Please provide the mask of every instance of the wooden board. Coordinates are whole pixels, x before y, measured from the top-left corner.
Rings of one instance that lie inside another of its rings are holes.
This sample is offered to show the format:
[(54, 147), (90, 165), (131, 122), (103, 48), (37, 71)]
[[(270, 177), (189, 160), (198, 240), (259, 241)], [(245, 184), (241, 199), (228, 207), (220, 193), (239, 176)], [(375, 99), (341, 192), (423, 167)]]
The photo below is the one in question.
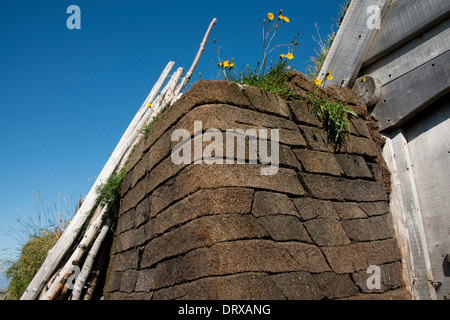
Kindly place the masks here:
[(432, 279), (431, 266), (429, 259), (421, 209), (415, 183), (413, 171), (409, 154), (408, 144), (403, 131), (400, 129), (395, 129), (388, 137), (384, 151), (384, 156), (391, 172), (392, 188), (390, 207), (392, 214), (396, 231), (399, 236), (399, 242), (407, 272), (406, 277), (407, 285), (411, 291), (414, 299), (421, 300), (435, 299), (436, 295), (433, 287), (427, 280)]
[(374, 28), (368, 28), (368, 21), (372, 14), (368, 12), (368, 6), (375, 5), (380, 7), (381, 17), (385, 12), (387, 0), (353, 0), (350, 5), (339, 29), (325, 61), (319, 74), (319, 78), (323, 81), (328, 71), (332, 71), (333, 76), (333, 80), (325, 82), (327, 86), (334, 84), (346, 86), (352, 85), (362, 64), (362, 59), (366, 54), (370, 44), (378, 30)]
[(433, 59), (419, 67), (382, 87), (382, 98), (374, 108), (372, 113), (379, 121), (381, 131), (391, 129), (400, 125), (433, 102), (450, 91), (450, 50)]
[(406, 124), (404, 128), (409, 150), (416, 188), (421, 210), (429, 256), (432, 269), (433, 281), (441, 283), (436, 289), (437, 299), (444, 299), (444, 295), (450, 295), (450, 265), (445, 260), (446, 254), (450, 253), (450, 143), (450, 103), (448, 97), (444, 97)]
[(450, 17), (450, 0), (398, 0), (390, 6), (382, 20), (381, 27), (369, 49), (367, 54), (364, 59), (364, 66), (368, 65), (407, 42), (429, 29)]
[(446, 20), (415, 39), (387, 55), (361, 71), (361, 74), (368, 75), (378, 79), (384, 85), (385, 85), (397, 79), (407, 73), (415, 69), (446, 52), (450, 47), (450, 20)]

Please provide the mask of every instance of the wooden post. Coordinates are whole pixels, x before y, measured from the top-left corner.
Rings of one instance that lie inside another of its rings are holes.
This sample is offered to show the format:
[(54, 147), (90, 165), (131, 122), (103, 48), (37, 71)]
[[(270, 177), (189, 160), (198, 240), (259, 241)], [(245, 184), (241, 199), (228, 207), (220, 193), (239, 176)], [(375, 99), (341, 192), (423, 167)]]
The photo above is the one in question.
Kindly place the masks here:
[(178, 68), (176, 72), (171, 79), (168, 84), (168, 91), (166, 95), (162, 101), (160, 105), (155, 108), (155, 113), (156, 115), (164, 111), (165, 108), (170, 105), (176, 94), (177, 85), (181, 77), (184, 72), (184, 68)]

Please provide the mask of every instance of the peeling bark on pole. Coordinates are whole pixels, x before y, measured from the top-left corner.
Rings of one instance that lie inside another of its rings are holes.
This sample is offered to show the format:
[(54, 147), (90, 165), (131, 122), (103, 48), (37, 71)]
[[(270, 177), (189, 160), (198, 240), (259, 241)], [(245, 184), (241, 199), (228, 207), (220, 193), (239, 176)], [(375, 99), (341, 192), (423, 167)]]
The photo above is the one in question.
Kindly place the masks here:
[(100, 214), (90, 223), (90, 224), (84, 235), (82, 240), (70, 257), (46, 293), (46, 294), (39, 298), (45, 300), (51, 300), (55, 298), (63, 287), (67, 279), (73, 271), (73, 266), (79, 264), (80, 260), (89, 248), (96, 237), (99, 233), (106, 215), (107, 205), (101, 210)]
[(80, 273), (73, 288), (71, 300), (79, 300), (83, 289), (88, 278), (91, 273), (96, 257), (110, 228), (110, 224), (106, 222), (103, 226), (100, 232), (90, 250), (84, 263)]

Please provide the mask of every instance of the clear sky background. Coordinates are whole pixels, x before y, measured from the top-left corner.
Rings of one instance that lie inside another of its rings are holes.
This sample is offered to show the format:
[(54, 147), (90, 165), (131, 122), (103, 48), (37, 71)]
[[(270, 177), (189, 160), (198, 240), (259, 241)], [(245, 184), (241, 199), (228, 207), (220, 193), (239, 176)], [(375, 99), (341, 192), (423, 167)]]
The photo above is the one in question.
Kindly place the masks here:
[[(56, 207), (65, 214), (73, 211), (78, 198), (86, 195), (132, 119), (168, 62), (175, 61), (175, 68), (182, 67), (189, 69), (209, 24), (214, 17), (217, 21), (191, 82), (197, 81), (200, 73), (203, 80), (218, 80), (217, 56), (213, 40), (221, 47), (221, 57), (225, 60), (234, 58), (237, 69), (244, 69), (248, 63), (253, 68), (261, 57), (262, 45), (262, 22), (269, 11), (276, 15), (281, 8), (289, 20), (279, 31), (273, 43), (279, 44), (291, 42), (298, 31), (300, 44), (291, 65), (298, 71), (305, 72), (309, 59), (318, 47), (313, 37), (317, 39), (316, 22), (323, 38), (336, 28), (336, 20), (342, 0), (281, 0), (275, 1), (253, 0), (192, 0), (188, 1), (118, 0), (103, 1), (91, 0), (43, 0), (39, 1), (19, 0), (1, 0), (0, 5), (0, 236), (0, 249), (17, 248), (18, 240), (12, 237), (11, 228), (18, 230), (24, 226), (15, 220), (20, 215), (24, 219), (37, 219), (36, 204), (33, 199), (33, 193), (41, 195), (40, 212), (58, 213)], [(67, 7), (73, 4), (81, 8), (81, 30), (70, 30), (65, 26), (70, 14), (66, 13)], [(280, 51), (271, 56), (276, 60)]]

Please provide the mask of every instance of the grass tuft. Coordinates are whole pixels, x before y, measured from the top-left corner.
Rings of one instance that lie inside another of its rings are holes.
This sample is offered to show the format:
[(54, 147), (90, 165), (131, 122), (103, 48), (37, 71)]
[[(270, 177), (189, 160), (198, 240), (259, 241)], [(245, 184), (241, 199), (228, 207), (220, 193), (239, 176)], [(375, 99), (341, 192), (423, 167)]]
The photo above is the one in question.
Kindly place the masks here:
[(161, 117), (164, 113), (165, 109), (164, 111), (159, 112), (154, 119), (141, 130), (141, 134), (142, 132), (145, 136), (146, 135), (152, 131), (152, 128), (154, 125)]
[(338, 147), (340, 147), (343, 143), (347, 134), (349, 134), (349, 121), (350, 117), (357, 117), (356, 113), (348, 106), (337, 100), (331, 100), (308, 93), (309, 101), (313, 107), (314, 111), (318, 117), (322, 124), (322, 126), (327, 133), (328, 139)]
[(123, 167), (118, 173), (114, 172), (108, 179), (105, 184), (101, 184), (97, 189), (97, 195), (98, 193), (97, 202), (95, 208), (99, 205), (103, 206), (108, 205), (107, 218), (112, 221), (116, 221), (118, 215), (120, 203), (120, 188), (123, 180), (126, 173), (126, 167)]
[[(18, 246), (11, 251), (7, 249), (2, 251), (2, 256), (0, 259), (0, 268), (3, 274), (9, 281), (6, 291), (5, 299), (10, 300), (16, 300), (20, 298), (41, 266), (47, 255), (49, 250), (54, 246), (71, 220), (72, 215), (65, 197), (64, 200), (66, 207), (60, 207), (59, 204), (60, 197), (58, 195), (58, 204), (45, 205), (40, 194), (37, 195), (33, 194), (33, 198), (35, 205), (37, 220), (31, 218), (25, 219), (19, 214), (15, 219), (19, 226), (19, 229), (10, 228), (9, 235), (17, 241)], [(79, 206), (80, 202), (76, 204)]]
[[(286, 100), (293, 100), (298, 99), (288, 86), (288, 82), (291, 76), (289, 72), (291, 68), (289, 64), (294, 57), (294, 53), (299, 45), (297, 41), (298, 33), (290, 43), (286, 44), (271, 46), (272, 41), (279, 30), (285, 23), (290, 21), (287, 17), (281, 16), (282, 12), (281, 9), (276, 18), (272, 13), (268, 13), (267, 19), (263, 19), (263, 53), (262, 60), (258, 61), (255, 70), (252, 72), (247, 64), (247, 71), (238, 73), (235, 70), (235, 63), (234, 59), (223, 61), (220, 56), (220, 49), (214, 39), (214, 41), (219, 61), (218, 65), (220, 73), (225, 80), (232, 81), (244, 85), (253, 86), (261, 89), (265, 91), (274, 93)], [(342, 144), (348, 131), (349, 119), (352, 116), (357, 116), (348, 106), (337, 100), (329, 99), (322, 94), (318, 95), (314, 92), (308, 92), (307, 101), (313, 105), (313, 110), (319, 118), (322, 124), (323, 128), (327, 133), (329, 141), (333, 142), (338, 147)], [(322, 84), (321, 80), (316, 79), (335, 37), (336, 33), (334, 32), (323, 41), (319, 35), (319, 40), (320, 50), (316, 50), (317, 56), (311, 59), (313, 65), (308, 67), (307, 73), (310, 78), (315, 79), (317, 87)], [(274, 63), (270, 60), (270, 66), (266, 68), (266, 63), (269, 56), (273, 51), (280, 47), (287, 47), (287, 54), (279, 54), (279, 59)], [(346, 0), (345, 4), (341, 4), (341, 9), (338, 20), (341, 22), (350, 2)], [(332, 80), (331, 70), (326, 78)]]
[(49, 250), (55, 245), (62, 233), (58, 230), (54, 229), (53, 232), (50, 231), (32, 238), (24, 245), (20, 252), (20, 258), (10, 264), (10, 265), (6, 270), (5, 274), (10, 280), (5, 299), (8, 300), (18, 300), (23, 294), (35, 275), (38, 271), (46, 257)]
[(245, 85), (254, 86), (259, 88), (265, 91), (271, 92), (277, 94), (283, 98), (287, 100), (291, 100), (293, 96), (292, 91), (288, 87), (287, 83), (289, 78), (288, 71), (290, 69), (287, 65), (287, 61), (286, 60), (279, 63), (274, 67), (270, 68), (268, 72), (262, 78), (258, 73), (249, 71), (245, 74), (242, 72), (240, 78), (235, 80), (235, 82)]
[[(289, 17), (282, 16), (283, 10), (280, 10), (277, 16), (269, 12), (266, 19), (263, 20), (263, 34), (262, 57), (258, 62), (254, 71), (251, 71), (249, 65), (247, 65), (246, 71), (236, 72), (234, 59), (223, 61), (220, 56), (220, 47), (218, 47), (215, 40), (214, 41), (219, 61), (218, 65), (220, 73), (225, 80), (232, 81), (244, 85), (254, 86), (266, 91), (277, 94), (287, 100), (291, 99), (293, 95), (287, 84), (289, 77), (288, 72), (291, 67), (289, 63), (294, 57), (294, 53), (299, 45), (298, 40), (299, 32), (290, 43), (276, 45), (272, 46), (272, 42), (278, 31), (290, 21)], [(267, 61), (272, 52), (280, 48), (286, 48), (276, 61)]]

